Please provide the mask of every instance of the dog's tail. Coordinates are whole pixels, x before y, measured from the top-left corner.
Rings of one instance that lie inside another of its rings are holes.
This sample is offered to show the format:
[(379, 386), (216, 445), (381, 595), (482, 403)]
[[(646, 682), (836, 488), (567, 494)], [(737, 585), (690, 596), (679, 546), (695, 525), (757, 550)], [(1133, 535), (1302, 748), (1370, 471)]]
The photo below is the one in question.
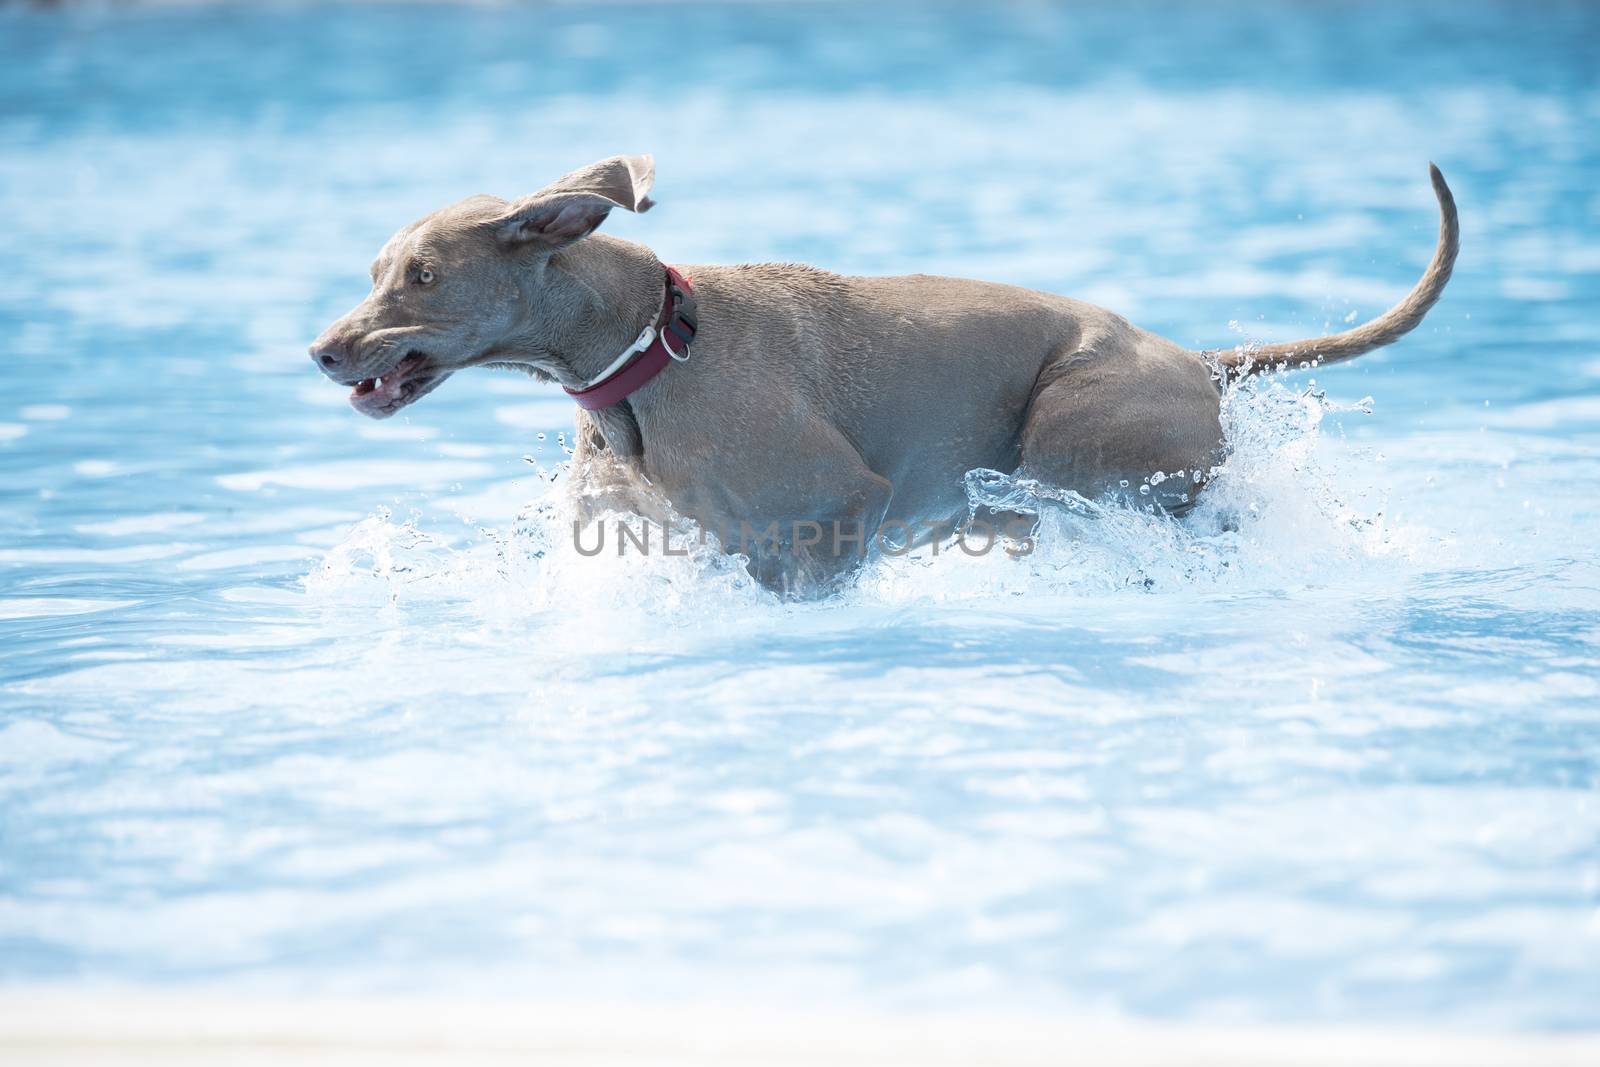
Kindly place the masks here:
[(1459, 247), (1459, 227), (1454, 199), (1438, 167), (1430, 163), (1430, 175), (1441, 213), (1439, 236), (1434, 255), (1424, 274), (1406, 298), (1383, 315), (1356, 328), (1324, 337), (1272, 345), (1202, 352), (1202, 356), (1219, 364), (1228, 378), (1238, 378), (1291, 363), (1309, 362), (1330, 363), (1349, 359), (1391, 343), (1417, 326), (1440, 296), (1450, 277)]

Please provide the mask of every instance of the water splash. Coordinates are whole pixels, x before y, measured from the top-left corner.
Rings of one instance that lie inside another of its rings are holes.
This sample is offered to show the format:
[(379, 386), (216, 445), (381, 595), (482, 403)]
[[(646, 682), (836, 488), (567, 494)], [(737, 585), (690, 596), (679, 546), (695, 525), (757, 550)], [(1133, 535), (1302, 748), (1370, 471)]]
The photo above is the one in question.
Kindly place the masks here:
[[(1370, 397), (1349, 405), (1334, 404), (1316, 385), (1279, 375), (1261, 375), (1227, 388), (1220, 412), (1230, 448), (1223, 463), (1211, 471), (1155, 472), (1120, 502), (1092, 500), (1023, 476), (983, 469), (968, 473), (965, 490), (971, 507), (1037, 514), (1039, 523), (1030, 544), (998, 538), (992, 550), (974, 556), (949, 541), (899, 556), (871, 557), (855, 585), (834, 600), (896, 602), (1041, 593), (1148, 592), (1200, 587), (1240, 589), (1314, 585), (1382, 560), (1405, 562), (1424, 546), (1436, 553), (1445, 545), (1426, 529), (1392, 527), (1385, 518), (1386, 493), (1366, 455), (1322, 433), (1329, 415), (1371, 412)], [(724, 554), (713, 536), (682, 538), (681, 555), (624, 548), (613, 534), (619, 521), (641, 529), (641, 517), (606, 508), (591, 516), (597, 490), (573, 479), (570, 462), (540, 471), (548, 491), (525, 506), (507, 530), (483, 529), (463, 543), (453, 543), (381, 510), (358, 524), (305, 581), (306, 591), (319, 597), (372, 596), (391, 604), (444, 598), (473, 603), (485, 619), (512, 625), (541, 614), (581, 611), (601, 615), (707, 616), (777, 604), (744, 570), (744, 556)], [(1155, 486), (1170, 495), (1175, 480), (1198, 501), (1178, 519), (1151, 503)], [(680, 530), (690, 527), (681, 517), (669, 516)]]

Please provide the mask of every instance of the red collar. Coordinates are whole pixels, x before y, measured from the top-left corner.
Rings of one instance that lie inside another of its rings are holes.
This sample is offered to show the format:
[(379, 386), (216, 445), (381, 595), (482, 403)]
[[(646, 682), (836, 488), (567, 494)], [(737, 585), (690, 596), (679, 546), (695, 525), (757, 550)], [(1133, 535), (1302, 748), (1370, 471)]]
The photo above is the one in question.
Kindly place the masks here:
[[(621, 354), (599, 377), (577, 390), (564, 389), (585, 410), (598, 410), (618, 403), (650, 381), (670, 363), (687, 361), (697, 326), (696, 306), (690, 281), (675, 269), (667, 265), (663, 307), (655, 323), (646, 327), (632, 346)], [(676, 352), (668, 342), (669, 333), (676, 343)]]

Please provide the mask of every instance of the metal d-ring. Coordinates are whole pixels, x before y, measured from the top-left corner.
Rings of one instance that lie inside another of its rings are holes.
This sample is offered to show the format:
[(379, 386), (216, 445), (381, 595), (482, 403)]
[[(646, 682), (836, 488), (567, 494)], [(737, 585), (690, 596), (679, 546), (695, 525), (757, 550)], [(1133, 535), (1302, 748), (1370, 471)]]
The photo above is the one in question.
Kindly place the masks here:
[(689, 343), (683, 343), (681, 356), (673, 351), (667, 340), (669, 329), (664, 327), (657, 334), (657, 338), (668, 355), (673, 360), (680, 363), (688, 362), (691, 352)]

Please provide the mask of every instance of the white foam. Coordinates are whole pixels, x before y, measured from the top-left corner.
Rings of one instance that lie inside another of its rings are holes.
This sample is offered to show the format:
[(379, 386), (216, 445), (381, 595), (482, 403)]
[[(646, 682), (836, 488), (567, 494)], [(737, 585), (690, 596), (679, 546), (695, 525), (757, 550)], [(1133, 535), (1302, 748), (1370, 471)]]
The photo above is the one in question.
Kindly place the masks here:
[(56, 598), (10, 598), (0, 599), (0, 619), (19, 619), (91, 613), (128, 605), (137, 602), (129, 600), (77, 598), (60, 597)]
[(448, 460), (426, 461), (400, 461), (362, 460), (358, 461), (338, 461), (298, 466), (277, 467), (217, 476), (215, 481), (224, 488), (240, 492), (257, 492), (269, 486), (303, 489), (344, 490), (390, 486), (436, 488), (454, 481), (480, 477), (492, 471), (487, 464)]
[(187, 526), (203, 521), (204, 516), (198, 513), (176, 512), (162, 512), (143, 515), (132, 515), (102, 522), (77, 524), (74, 529), (81, 533), (111, 537), (120, 537), (162, 532)]
[(58, 421), (66, 419), (70, 416), (71, 408), (64, 404), (33, 404), (22, 407), (18, 413), (21, 418), (27, 421)]

